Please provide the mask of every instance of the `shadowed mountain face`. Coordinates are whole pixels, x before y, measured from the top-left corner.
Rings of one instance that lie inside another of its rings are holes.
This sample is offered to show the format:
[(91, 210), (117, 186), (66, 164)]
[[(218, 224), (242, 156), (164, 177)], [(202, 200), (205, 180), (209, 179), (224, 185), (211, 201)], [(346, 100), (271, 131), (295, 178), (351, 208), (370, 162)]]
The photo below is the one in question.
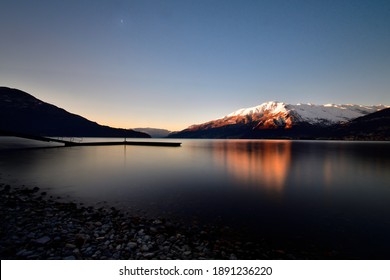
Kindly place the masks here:
[(316, 139), (320, 138), (331, 139), (372, 139), (381, 140), (389, 138), (389, 129), (386, 106), (337, 105), (333, 104), (322, 105), (304, 104), (292, 105), (279, 102), (267, 102), (255, 107), (241, 109), (226, 116), (220, 119), (214, 120), (201, 124), (191, 126), (182, 131), (171, 133), (168, 137), (181, 138), (260, 138), (265, 139), (269, 138), (306, 139)]
[(355, 119), (338, 127), (335, 128), (335, 134), (338, 135), (344, 139), (369, 140), (390, 140), (390, 108), (387, 108), (380, 111), (361, 117)]
[(148, 134), (131, 130), (119, 129), (100, 125), (95, 122), (90, 121), (78, 115), (70, 113), (60, 108), (42, 101), (25, 92), (15, 89), (4, 87), (0, 87), (0, 130), (46, 136), (62, 136), (85, 137), (124, 137), (151, 138)]

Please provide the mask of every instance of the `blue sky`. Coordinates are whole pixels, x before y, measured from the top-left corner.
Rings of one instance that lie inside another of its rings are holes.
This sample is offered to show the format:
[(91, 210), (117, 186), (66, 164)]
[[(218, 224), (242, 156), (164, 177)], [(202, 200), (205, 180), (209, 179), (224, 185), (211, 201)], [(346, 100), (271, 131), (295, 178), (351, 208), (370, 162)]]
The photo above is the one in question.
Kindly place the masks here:
[(390, 104), (390, 1), (367, 0), (339, 1), (225, 0), (200, 0), (154, 1), (146, 0), (44, 1), (3, 0), (0, 4), (0, 85), (14, 87), (26, 91), (43, 100), (106, 125), (127, 128), (145, 126), (179, 130), (193, 124), (221, 117), (242, 107), (250, 107), (272, 100), (294, 103), (329, 103)]

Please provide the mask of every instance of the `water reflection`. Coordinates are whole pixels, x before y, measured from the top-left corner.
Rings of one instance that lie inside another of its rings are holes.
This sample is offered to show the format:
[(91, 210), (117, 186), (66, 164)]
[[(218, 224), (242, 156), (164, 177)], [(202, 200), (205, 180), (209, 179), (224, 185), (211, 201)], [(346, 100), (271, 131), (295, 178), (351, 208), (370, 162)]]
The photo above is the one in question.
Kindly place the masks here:
[(226, 224), (254, 236), (267, 234), (271, 236), (279, 235), (281, 240), (294, 237), (320, 240), (322, 244), (332, 244), (335, 240), (344, 246), (346, 240), (350, 240), (350, 248), (371, 250), (373, 245), (377, 251), (390, 252), (388, 239), (390, 229), (390, 143), (373, 143), (314, 141), (183, 140), (182, 148), (172, 149), (157, 147), (83, 147), (0, 151), (0, 178), (5, 184), (15, 179), (15, 185), (39, 186), (63, 197), (68, 196), (90, 203), (104, 201), (117, 207), (150, 213), (152, 218), (156, 216), (189, 220), (195, 217), (200, 221)]
[(241, 183), (241, 187), (253, 187), (265, 189), (279, 193), (283, 191), (288, 174), (291, 162), (291, 141), (255, 141), (251, 142), (245, 141), (218, 142), (213, 144), (213, 152), (215, 161), (226, 169), (227, 173), (231, 174), (236, 181)]

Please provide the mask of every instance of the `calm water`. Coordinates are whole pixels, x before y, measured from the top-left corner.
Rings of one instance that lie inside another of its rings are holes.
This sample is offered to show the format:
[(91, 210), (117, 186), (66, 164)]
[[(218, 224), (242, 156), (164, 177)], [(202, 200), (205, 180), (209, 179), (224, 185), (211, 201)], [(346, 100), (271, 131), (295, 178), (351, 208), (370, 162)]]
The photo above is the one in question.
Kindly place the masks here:
[(213, 140), (177, 140), (183, 143), (181, 148), (121, 146), (55, 148), (43, 149), (0, 149), (0, 165), (1, 181), (50, 189), (51, 193), (92, 204), (104, 201), (115, 206), (148, 215), (174, 218), (184, 221), (198, 220), (204, 222), (231, 226), (247, 234), (248, 238), (265, 237), (279, 241), (291, 242), (306, 240), (337, 251), (342, 251), (348, 256), (381, 256), (390, 259), (390, 142), (344, 142)]

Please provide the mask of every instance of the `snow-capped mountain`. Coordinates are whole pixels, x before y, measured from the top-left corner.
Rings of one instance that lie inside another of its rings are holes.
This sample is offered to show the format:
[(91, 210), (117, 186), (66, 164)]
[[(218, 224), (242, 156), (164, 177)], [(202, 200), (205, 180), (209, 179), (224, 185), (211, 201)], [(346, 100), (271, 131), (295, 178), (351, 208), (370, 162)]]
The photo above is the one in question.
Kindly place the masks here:
[(293, 105), (280, 102), (270, 101), (254, 107), (240, 109), (225, 116), (219, 119), (210, 121), (202, 124), (193, 125), (183, 131), (170, 135), (174, 137), (241, 138), (264, 137), (278, 137), (302, 135), (309, 137), (313, 134), (313, 130), (319, 131), (321, 129), (346, 122), (386, 108), (388, 107), (383, 105), (368, 106), (348, 104), (344, 105), (328, 104), (324, 105), (304, 104)]
[(348, 104), (344, 105), (328, 104), (324, 105), (302, 104), (293, 105), (280, 102), (270, 101), (272, 102), (267, 102), (255, 107), (240, 109), (226, 116), (225, 118), (240, 116), (251, 116), (257, 118), (261, 116), (266, 115), (277, 120), (285, 116), (294, 118), (296, 122), (306, 122), (312, 124), (332, 125), (333, 124), (348, 121), (379, 110), (386, 108), (384, 105), (368, 106), (356, 105)]

